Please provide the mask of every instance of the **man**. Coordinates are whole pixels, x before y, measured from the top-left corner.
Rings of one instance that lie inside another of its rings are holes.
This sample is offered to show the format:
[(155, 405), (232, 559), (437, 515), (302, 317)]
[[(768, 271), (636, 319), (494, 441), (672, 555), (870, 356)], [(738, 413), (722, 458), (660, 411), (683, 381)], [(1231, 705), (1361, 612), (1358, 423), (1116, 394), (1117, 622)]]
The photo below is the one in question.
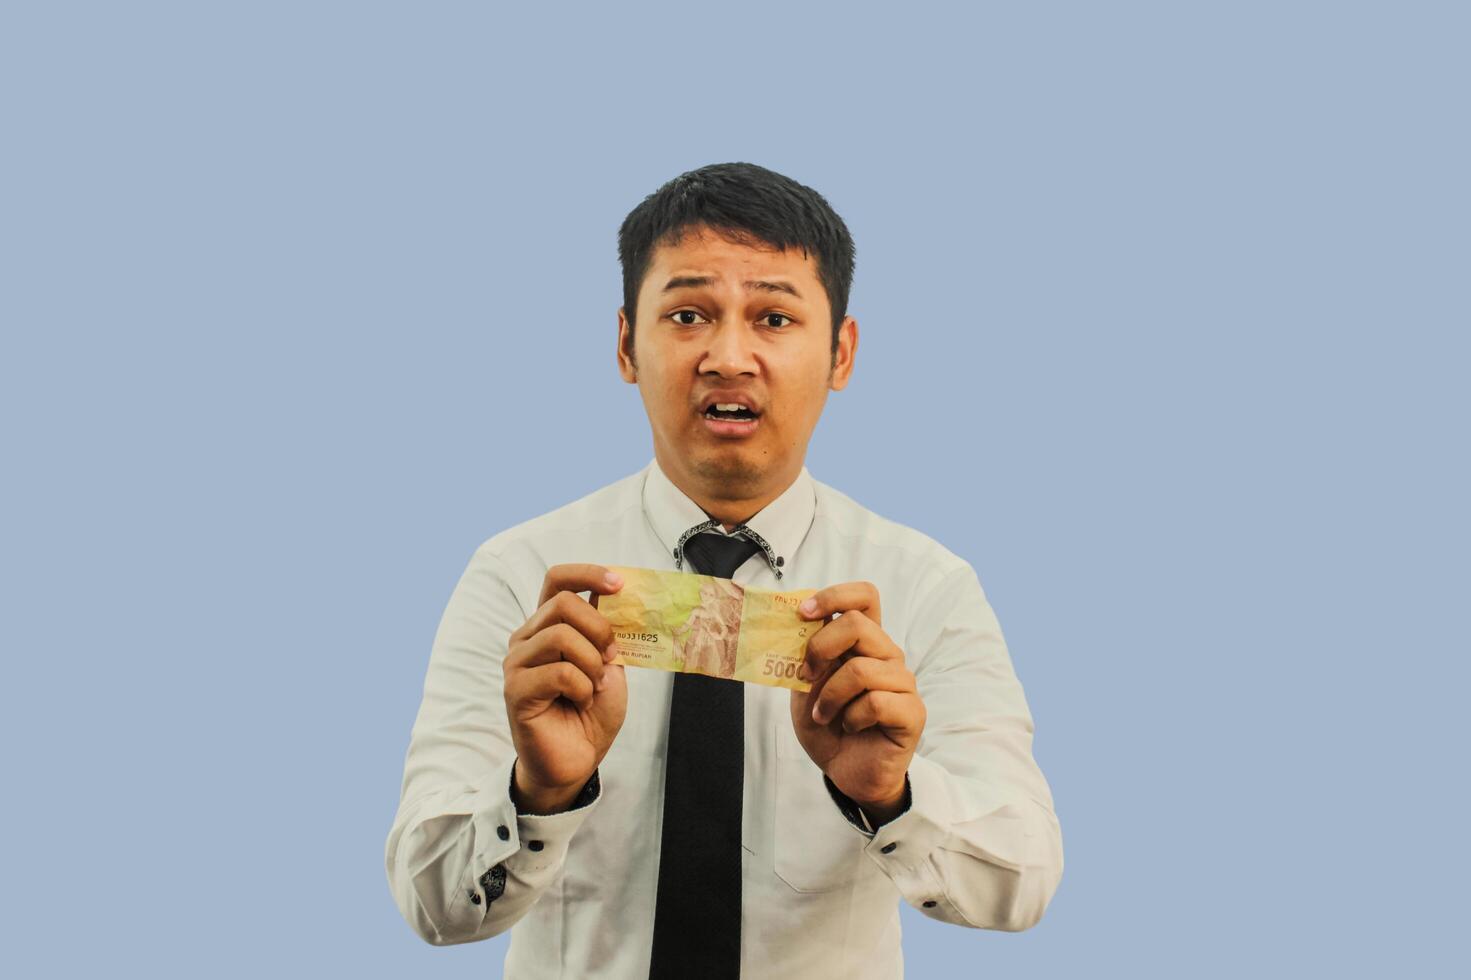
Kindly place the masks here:
[[(620, 375), (640, 391), (651, 426), (655, 458), (639, 472), (483, 542), (454, 590), (434, 641), (385, 863), (397, 906), (418, 934), (436, 946), (480, 940), (515, 926), (506, 962), (507, 977), (890, 978), (902, 975), (898, 899), (941, 921), (985, 929), (1024, 930), (1040, 919), (1063, 873), (1061, 838), (1049, 787), (1031, 755), (1033, 723), (996, 619), (970, 564), (921, 533), (878, 516), (809, 475), (804, 454), (829, 392), (847, 387), (857, 350), (858, 322), (846, 313), (854, 250), (846, 227), (818, 193), (751, 163), (702, 167), (668, 182), (629, 213), (618, 234), (625, 283), (616, 350)], [(617, 645), (596, 600), (620, 588), (607, 564), (705, 573), (762, 589), (818, 589), (802, 615), (823, 625), (809, 638), (803, 671), (811, 693), (611, 664)]]

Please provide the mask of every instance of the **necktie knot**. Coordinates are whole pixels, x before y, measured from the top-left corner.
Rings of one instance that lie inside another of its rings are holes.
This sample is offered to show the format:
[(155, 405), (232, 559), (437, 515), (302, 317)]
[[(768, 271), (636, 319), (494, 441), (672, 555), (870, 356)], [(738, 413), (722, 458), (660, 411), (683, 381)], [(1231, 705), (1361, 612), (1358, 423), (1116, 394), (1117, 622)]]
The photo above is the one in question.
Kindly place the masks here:
[[(751, 554), (762, 552), (769, 566), (778, 580), (782, 579), (784, 558), (776, 555), (770, 544), (752, 528), (744, 524), (737, 525), (733, 533), (727, 534), (722, 531), (720, 522), (711, 519), (684, 531), (674, 551), (677, 569), (682, 569), (686, 557), (691, 558), (693, 568), (695, 560), (705, 563), (693, 569), (699, 573), (729, 578)], [(692, 552), (700, 552), (699, 559)]]
[(761, 550), (756, 543), (740, 535), (727, 535), (711, 532), (695, 534), (684, 546), (684, 554), (689, 560), (691, 569), (700, 573), (723, 578), (731, 578), (736, 570), (750, 557)]

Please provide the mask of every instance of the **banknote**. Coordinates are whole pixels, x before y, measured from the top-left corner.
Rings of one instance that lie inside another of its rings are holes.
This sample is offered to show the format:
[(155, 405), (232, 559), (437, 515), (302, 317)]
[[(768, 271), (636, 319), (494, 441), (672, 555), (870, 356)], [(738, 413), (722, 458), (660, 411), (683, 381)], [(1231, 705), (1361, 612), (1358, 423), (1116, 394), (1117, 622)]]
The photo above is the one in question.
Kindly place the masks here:
[(597, 608), (611, 623), (619, 652), (613, 663), (681, 672), (689, 672), (807, 692), (812, 685), (798, 676), (809, 638), (824, 624), (824, 620), (803, 620), (796, 607), (817, 589), (782, 591), (759, 589), (714, 576), (622, 566), (606, 566), (622, 576), (625, 584), (616, 593), (598, 596)]

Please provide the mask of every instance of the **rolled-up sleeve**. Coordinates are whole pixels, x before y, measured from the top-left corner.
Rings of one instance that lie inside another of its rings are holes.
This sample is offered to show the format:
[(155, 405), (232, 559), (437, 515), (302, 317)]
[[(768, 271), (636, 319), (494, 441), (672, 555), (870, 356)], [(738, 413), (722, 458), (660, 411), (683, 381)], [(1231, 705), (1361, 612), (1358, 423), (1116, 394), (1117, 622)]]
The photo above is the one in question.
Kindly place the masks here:
[(450, 598), (433, 641), (421, 705), (410, 736), (398, 809), (386, 841), (385, 864), (390, 891), (403, 917), (423, 940), (438, 946), (483, 940), (507, 930), (530, 909), (561, 868), (571, 837), (600, 799), (596, 775), (570, 810), (555, 815), (518, 815), (510, 796), (510, 780), (515, 758), (503, 700), (502, 667), (510, 634), (528, 618), (509, 584), (505, 564), (483, 545), (473, 555)]
[(951, 570), (922, 596), (903, 645), (927, 711), (925, 730), (909, 769), (910, 805), (904, 813), (878, 828), (864, 850), (888, 874), (909, 904), (929, 917), (969, 927), (1013, 931), (1028, 929), (1040, 920), (1058, 886), (1063, 872), (1062, 839), (1050, 788), (1032, 754), (1033, 721), (995, 615), (970, 564)]

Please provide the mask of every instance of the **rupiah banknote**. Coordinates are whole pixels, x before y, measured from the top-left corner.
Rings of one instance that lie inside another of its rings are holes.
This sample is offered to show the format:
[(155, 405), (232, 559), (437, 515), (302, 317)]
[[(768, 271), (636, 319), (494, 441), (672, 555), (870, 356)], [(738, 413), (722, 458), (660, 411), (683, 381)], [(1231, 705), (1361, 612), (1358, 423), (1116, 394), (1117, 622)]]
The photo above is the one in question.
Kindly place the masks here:
[(809, 638), (824, 624), (824, 620), (804, 620), (796, 610), (800, 602), (818, 590), (779, 591), (759, 589), (714, 576), (622, 566), (606, 566), (622, 576), (625, 584), (615, 593), (598, 596), (597, 609), (610, 621), (618, 650), (614, 663), (680, 672), (690, 672), (807, 692), (812, 685), (798, 677)]

